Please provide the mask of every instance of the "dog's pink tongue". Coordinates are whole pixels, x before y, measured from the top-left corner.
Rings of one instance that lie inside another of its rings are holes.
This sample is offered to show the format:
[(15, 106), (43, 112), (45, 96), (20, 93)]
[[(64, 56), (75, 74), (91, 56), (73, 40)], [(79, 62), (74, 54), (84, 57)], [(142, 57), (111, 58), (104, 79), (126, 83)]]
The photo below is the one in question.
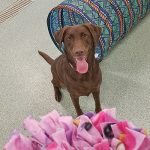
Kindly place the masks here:
[(85, 59), (84, 57), (83, 59), (79, 60), (80, 59), (76, 59), (76, 69), (79, 73), (83, 74), (87, 72), (88, 70), (88, 64)]

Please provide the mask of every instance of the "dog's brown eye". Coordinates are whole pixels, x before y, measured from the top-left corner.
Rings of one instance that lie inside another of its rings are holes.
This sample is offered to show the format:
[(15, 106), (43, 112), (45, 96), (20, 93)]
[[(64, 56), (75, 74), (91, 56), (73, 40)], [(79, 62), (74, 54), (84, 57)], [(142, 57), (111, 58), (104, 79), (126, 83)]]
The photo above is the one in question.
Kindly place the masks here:
[(81, 33), (81, 37), (85, 37), (83, 38), (87, 37), (87, 34), (86, 33)]
[(67, 40), (71, 40), (72, 38), (72, 36), (68, 36), (67, 39)]

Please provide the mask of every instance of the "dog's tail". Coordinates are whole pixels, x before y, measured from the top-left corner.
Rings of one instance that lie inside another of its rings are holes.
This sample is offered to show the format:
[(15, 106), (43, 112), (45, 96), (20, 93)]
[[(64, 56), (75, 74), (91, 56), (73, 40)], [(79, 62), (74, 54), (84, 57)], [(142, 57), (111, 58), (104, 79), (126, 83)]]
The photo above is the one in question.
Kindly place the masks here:
[(49, 62), (50, 66), (52, 64), (54, 60), (49, 56), (45, 53), (40, 51), (37, 52), (47, 61), (48, 64)]

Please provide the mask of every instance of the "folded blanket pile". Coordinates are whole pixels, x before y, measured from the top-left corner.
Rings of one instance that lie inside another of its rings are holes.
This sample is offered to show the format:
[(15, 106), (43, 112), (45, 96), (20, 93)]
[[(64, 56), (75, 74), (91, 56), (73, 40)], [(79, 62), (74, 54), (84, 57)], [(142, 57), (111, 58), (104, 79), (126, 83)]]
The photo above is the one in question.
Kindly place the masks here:
[(70, 116), (62, 116), (55, 110), (46, 115), (41, 117), (40, 121), (37, 121), (30, 116), (24, 120), (24, 127), (31, 135), (27, 137), (16, 131), (14, 131), (10, 138), (8, 143), (4, 146), (3, 150), (150, 150), (150, 138), (146, 132), (143, 128), (138, 128), (132, 123), (128, 121), (123, 121), (117, 120), (115, 116), (116, 112), (115, 109), (104, 109), (104, 110), (96, 114), (89, 112), (74, 119)]

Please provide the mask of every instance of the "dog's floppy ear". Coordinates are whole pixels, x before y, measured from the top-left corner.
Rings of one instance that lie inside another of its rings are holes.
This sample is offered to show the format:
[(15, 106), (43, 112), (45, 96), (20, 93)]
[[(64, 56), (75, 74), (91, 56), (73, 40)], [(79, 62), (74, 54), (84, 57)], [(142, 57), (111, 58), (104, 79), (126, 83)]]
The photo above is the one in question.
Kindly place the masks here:
[(59, 47), (61, 50), (62, 42), (64, 42), (64, 38), (65, 32), (66, 31), (68, 27), (65, 27), (63, 28), (58, 31), (54, 33), (54, 36), (56, 41), (59, 45)]
[(93, 24), (89, 23), (86, 23), (82, 25), (85, 26), (87, 29), (88, 27), (88, 29), (92, 35), (94, 42), (94, 46), (96, 47), (98, 43), (100, 36), (102, 32), (102, 27), (99, 27)]

